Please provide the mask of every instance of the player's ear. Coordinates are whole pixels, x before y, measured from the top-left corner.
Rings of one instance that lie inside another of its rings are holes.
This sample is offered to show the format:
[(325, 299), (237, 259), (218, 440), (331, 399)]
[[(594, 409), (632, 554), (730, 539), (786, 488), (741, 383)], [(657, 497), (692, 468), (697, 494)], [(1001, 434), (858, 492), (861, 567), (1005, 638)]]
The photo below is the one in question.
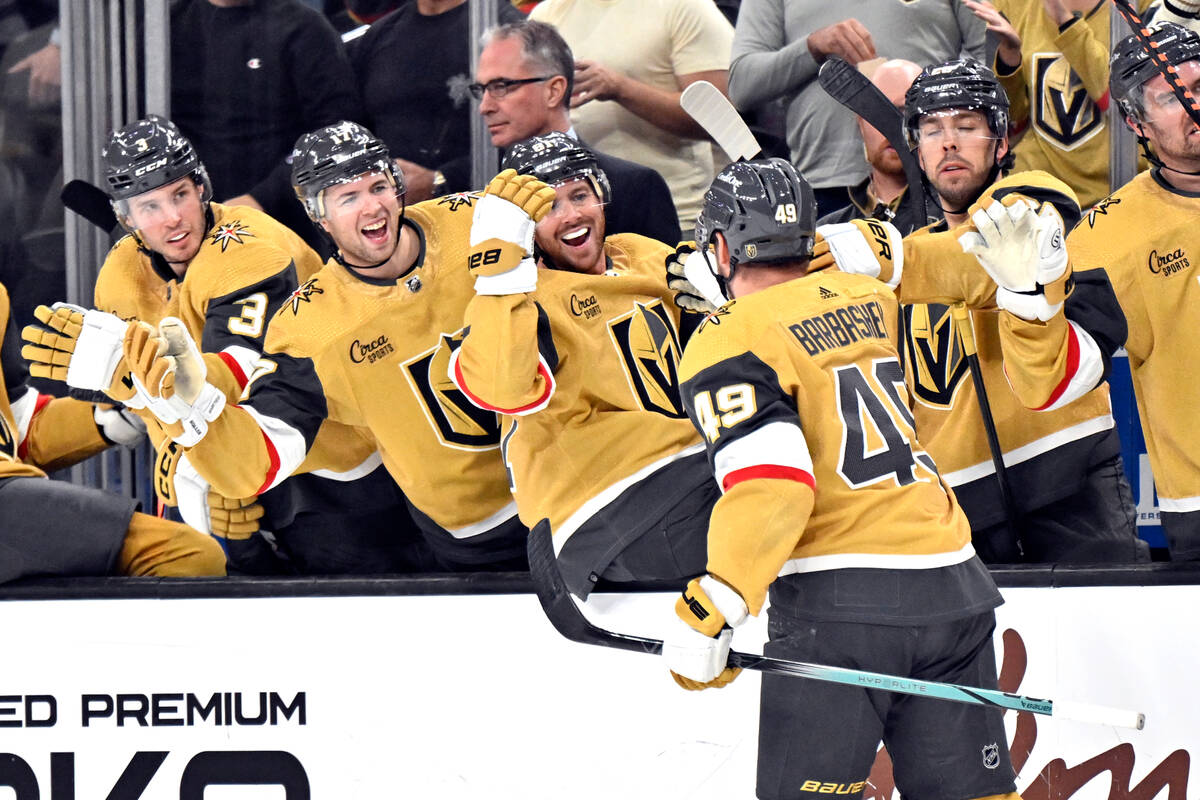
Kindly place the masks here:
[(1008, 136), (1002, 136), (998, 142), (996, 153), (996, 161), (999, 162), (1008, 154), (1010, 145)]
[(719, 274), (723, 277), (728, 277), (730, 265), (730, 252), (724, 233), (717, 231), (714, 236), (714, 242), (717, 266)]

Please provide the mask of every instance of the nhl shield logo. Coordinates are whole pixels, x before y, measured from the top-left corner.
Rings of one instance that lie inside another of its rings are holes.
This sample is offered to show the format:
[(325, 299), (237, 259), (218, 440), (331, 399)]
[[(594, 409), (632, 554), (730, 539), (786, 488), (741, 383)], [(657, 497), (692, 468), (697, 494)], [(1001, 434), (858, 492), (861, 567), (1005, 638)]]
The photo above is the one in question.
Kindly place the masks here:
[(1000, 760), (999, 748), (997, 743), (993, 743), (982, 747), (982, 757), (983, 765), (986, 769), (993, 770), (999, 766)]

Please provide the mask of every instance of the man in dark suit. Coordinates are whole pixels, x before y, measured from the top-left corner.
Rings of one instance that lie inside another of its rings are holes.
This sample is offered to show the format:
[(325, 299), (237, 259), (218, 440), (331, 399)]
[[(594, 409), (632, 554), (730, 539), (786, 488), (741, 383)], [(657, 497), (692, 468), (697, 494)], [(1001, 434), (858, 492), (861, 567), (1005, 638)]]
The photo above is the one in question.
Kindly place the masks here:
[[(528, 20), (501, 26), (489, 32), (479, 59), (475, 83), (469, 88), (479, 101), (479, 111), (487, 125), (493, 144), (502, 148), (534, 136), (556, 131), (574, 136), (569, 117), (569, 101), (574, 72), (574, 61), (570, 48), (553, 27), (543, 23)], [(677, 215), (666, 183), (656, 170), (597, 151), (596, 159), (611, 183), (612, 198), (605, 210), (607, 233), (633, 232), (672, 244), (681, 239)]]

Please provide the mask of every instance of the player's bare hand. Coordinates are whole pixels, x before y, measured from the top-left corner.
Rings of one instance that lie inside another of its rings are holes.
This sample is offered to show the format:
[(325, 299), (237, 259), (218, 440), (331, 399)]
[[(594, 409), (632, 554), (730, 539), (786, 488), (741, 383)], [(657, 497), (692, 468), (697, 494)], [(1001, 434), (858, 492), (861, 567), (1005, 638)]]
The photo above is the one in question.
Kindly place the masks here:
[(58, 101), (61, 94), (61, 48), (55, 44), (47, 44), (42, 48), (17, 62), (8, 70), (8, 75), (28, 70), (29, 74), (28, 96), (31, 107), (42, 107), (50, 105)]
[(830, 56), (837, 56), (852, 64), (872, 59), (877, 55), (871, 33), (857, 19), (851, 18), (812, 32), (807, 39), (808, 49), (818, 63), (822, 63)]
[(619, 102), (627, 78), (623, 74), (595, 61), (587, 60), (576, 60), (574, 83), (570, 106), (574, 108), (594, 100), (611, 100)]
[(1015, 69), (1022, 62), (1022, 40), (1012, 24), (989, 0), (962, 0), (963, 4), (985, 23), (987, 29), (996, 35), (998, 42), (998, 54), (1003, 63)]
[(1063, 0), (1042, 0), (1043, 9), (1047, 15), (1057, 26), (1061, 26), (1072, 18), (1072, 12), (1067, 7)]

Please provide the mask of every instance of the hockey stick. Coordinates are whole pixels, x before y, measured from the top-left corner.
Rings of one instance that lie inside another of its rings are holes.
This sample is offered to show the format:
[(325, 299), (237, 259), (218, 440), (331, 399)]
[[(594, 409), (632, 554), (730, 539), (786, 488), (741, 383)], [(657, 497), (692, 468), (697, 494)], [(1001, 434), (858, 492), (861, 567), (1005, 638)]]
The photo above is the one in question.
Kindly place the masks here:
[(1159, 52), (1158, 44), (1130, 0), (1112, 0), (1114, 6), (1131, 28), (1133, 33), (1148, 54), (1158, 70), (1181, 103), (1188, 115), (1196, 126), (1200, 128), (1200, 107), (1196, 99), (1180, 80), (1174, 67), (1166, 63), (1165, 56)]
[(706, 81), (697, 81), (688, 85), (683, 91), (679, 101), (682, 109), (694, 119), (733, 160), (750, 160), (761, 154), (761, 148), (754, 135), (729, 100), (712, 84)]
[(883, 94), (862, 72), (839, 57), (831, 56), (823, 63), (818, 72), (818, 82), (827, 94), (842, 105), (856, 114), (883, 135), (899, 157), (909, 190), (917, 201), (925, 219), (929, 220), (929, 199), (925, 191), (922, 169), (903, 136), (903, 119), (901, 114)]
[(962, 302), (951, 305), (951, 315), (961, 343), (976, 393), (990, 453), (996, 474), (1003, 507), (1005, 511), (1007, 528), (1014, 547), (1020, 549), (1020, 540), (1017, 529), (1018, 513), (1012, 494), (1002, 451), (982, 374), (982, 370), (978, 357), (972, 324), (967, 307)]
[(83, 180), (73, 179), (63, 186), (60, 197), (65, 207), (79, 215), (108, 234), (112, 233), (118, 226), (118, 221), (114, 213), (108, 196), (99, 188)]
[[(1138, 712), (1079, 703), (1038, 699), (999, 691), (808, 663), (730, 651), (727, 663), (731, 666), (877, 690), (936, 698), (960, 703), (1029, 712), (1082, 722), (1131, 728), (1141, 730), (1145, 723), (1144, 715)], [(529, 567), (538, 598), (551, 623), (562, 636), (575, 642), (651, 654), (662, 654), (662, 640), (612, 632), (595, 626), (580, 612), (561, 577), (556, 563), (549, 525), (544, 521), (530, 531), (528, 542)]]

